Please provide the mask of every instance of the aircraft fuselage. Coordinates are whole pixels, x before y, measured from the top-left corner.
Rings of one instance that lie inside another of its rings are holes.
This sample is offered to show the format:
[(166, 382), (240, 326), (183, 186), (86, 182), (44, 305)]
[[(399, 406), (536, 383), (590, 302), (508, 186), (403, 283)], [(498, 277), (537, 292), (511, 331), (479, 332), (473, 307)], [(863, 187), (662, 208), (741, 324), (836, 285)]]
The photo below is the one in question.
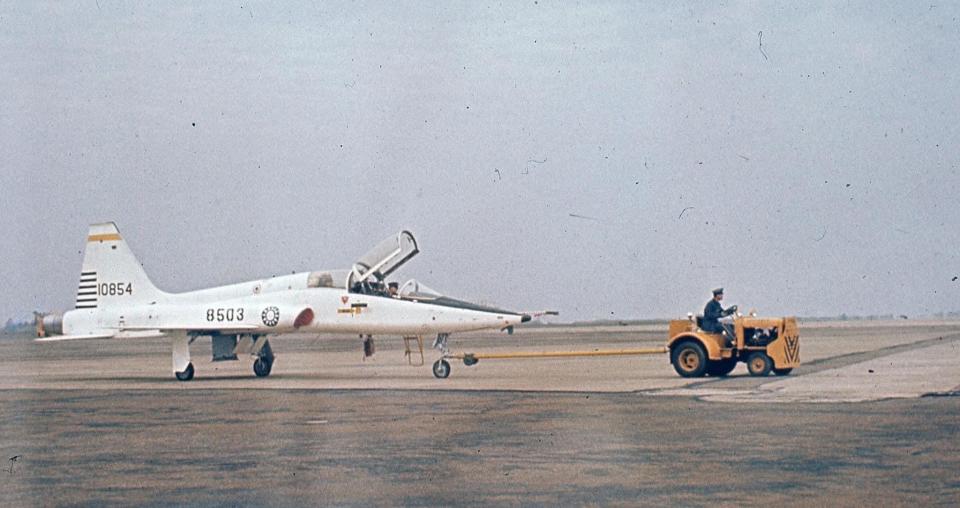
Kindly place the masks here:
[(113, 332), (181, 329), (204, 330), (221, 333), (274, 334), (291, 332), (423, 335), (508, 327), (524, 321), (524, 315), (501, 312), (490, 312), (438, 305), (423, 301), (350, 293), (340, 288), (305, 288), (263, 293), (240, 297), (219, 298), (218, 291), (208, 290), (193, 293), (169, 294), (150, 304), (72, 310), (66, 313), (63, 321), (64, 333), (70, 335), (93, 335)]

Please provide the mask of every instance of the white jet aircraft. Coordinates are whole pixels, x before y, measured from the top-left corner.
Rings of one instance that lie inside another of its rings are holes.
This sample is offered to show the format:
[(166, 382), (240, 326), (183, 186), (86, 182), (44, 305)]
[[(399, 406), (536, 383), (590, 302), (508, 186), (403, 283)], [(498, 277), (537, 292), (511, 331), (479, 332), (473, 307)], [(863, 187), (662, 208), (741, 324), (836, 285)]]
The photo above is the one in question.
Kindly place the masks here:
[[(195, 375), (188, 345), (201, 335), (212, 337), (213, 360), (236, 360), (238, 351), (254, 356), (253, 372), (260, 378), (269, 375), (275, 358), (267, 336), (290, 332), (392, 334), (408, 336), (437, 335), (434, 346), (446, 354), (448, 333), (487, 329), (513, 330), (512, 326), (529, 321), (532, 315), (477, 305), (443, 296), (410, 279), (393, 296), (385, 288), (384, 279), (419, 252), (416, 240), (408, 230), (384, 240), (347, 270), (305, 272), (182, 293), (168, 293), (155, 288), (122, 237), (114, 222), (91, 225), (83, 258), (75, 309), (59, 316), (47, 316), (38, 321), (38, 341), (121, 338), (170, 338), (172, 343), (172, 367), (177, 380), (188, 381)], [(433, 365), (434, 375), (442, 378), (449, 375), (450, 365), (442, 358)]]

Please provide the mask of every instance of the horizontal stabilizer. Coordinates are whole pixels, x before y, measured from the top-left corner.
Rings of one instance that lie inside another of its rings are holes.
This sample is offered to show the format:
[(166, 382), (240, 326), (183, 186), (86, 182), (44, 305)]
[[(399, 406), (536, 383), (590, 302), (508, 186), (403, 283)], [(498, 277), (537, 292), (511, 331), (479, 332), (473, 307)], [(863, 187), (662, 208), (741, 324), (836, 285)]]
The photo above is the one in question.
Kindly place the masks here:
[(105, 339), (112, 338), (116, 335), (113, 333), (109, 334), (92, 334), (70, 335), (62, 335), (33, 339), (37, 342), (52, 342), (76, 340), (95, 339)]
[(134, 339), (157, 338), (166, 337), (165, 333), (155, 328), (149, 329), (129, 330), (131, 329), (116, 331), (111, 333), (89, 334), (65, 335), (53, 336), (34, 339), (37, 342), (52, 342), (93, 339)]

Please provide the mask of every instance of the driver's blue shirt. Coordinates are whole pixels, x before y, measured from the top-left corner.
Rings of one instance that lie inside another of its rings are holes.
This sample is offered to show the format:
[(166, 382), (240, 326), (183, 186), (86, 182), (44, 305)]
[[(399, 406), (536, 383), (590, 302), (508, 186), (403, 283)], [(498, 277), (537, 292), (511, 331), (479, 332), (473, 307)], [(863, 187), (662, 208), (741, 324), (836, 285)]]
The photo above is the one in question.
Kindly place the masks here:
[(729, 310), (724, 310), (718, 301), (712, 298), (706, 305), (704, 311), (704, 315), (701, 328), (708, 333), (722, 333), (723, 329), (719, 319), (729, 314)]

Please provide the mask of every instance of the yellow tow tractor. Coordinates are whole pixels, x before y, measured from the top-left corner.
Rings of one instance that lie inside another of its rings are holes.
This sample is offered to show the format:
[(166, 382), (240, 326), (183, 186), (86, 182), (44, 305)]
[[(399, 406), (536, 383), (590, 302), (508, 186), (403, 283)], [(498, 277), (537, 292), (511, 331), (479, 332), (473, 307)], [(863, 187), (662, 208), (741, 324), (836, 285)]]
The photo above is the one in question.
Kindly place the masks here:
[(735, 315), (732, 326), (734, 338), (722, 333), (708, 333), (701, 329), (701, 316), (694, 319), (692, 315), (685, 319), (672, 320), (669, 329), (667, 348), (670, 352), (670, 360), (677, 373), (684, 377), (725, 376), (735, 368), (738, 362), (745, 362), (750, 376), (765, 376), (771, 372), (780, 376), (787, 375), (800, 364), (799, 333), (796, 317), (770, 318)]

